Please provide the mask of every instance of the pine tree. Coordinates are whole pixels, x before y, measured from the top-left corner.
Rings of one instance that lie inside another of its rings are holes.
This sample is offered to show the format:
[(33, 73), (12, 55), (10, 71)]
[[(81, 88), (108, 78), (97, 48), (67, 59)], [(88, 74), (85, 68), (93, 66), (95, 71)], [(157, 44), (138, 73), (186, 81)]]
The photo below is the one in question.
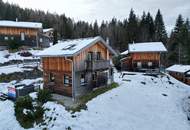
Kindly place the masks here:
[(148, 31), (148, 41), (154, 41), (155, 29), (153, 19), (150, 13), (148, 12), (145, 20), (146, 20), (147, 27)]
[(146, 18), (146, 14), (144, 11), (140, 22), (140, 31), (141, 35), (139, 35), (139, 40), (142, 42), (147, 42), (148, 40), (148, 30)]
[(55, 29), (54, 28), (53, 35), (53, 45), (57, 44), (58, 42), (57, 30)]
[(156, 15), (154, 23), (155, 25), (155, 41), (160, 41), (164, 43), (166, 46), (167, 40), (167, 35), (163, 19), (162, 15), (160, 11), (159, 9)]
[(129, 42), (133, 42), (136, 41), (134, 42), (138, 41), (138, 21), (136, 16), (133, 10), (134, 9), (131, 9), (128, 20), (127, 29), (127, 34), (129, 38)]
[(97, 21), (97, 19), (94, 23), (93, 27), (94, 33), (93, 37), (94, 36), (100, 35), (99, 34), (99, 29)]

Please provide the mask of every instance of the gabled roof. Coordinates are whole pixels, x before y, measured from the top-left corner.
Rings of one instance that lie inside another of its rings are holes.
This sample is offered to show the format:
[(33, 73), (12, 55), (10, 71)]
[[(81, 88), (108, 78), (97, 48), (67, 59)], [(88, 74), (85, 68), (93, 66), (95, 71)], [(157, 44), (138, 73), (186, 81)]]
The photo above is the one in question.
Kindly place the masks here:
[(173, 65), (169, 67), (165, 70), (173, 72), (185, 73), (189, 71), (190, 71), (190, 65)]
[(130, 43), (129, 46), (129, 53), (142, 52), (166, 52), (167, 50), (162, 42), (146, 42), (142, 43)]
[(79, 39), (75, 39), (71, 40), (61, 41), (55, 45), (48, 48), (42, 51), (35, 56), (44, 57), (62, 56), (73, 56), (78, 54), (83, 50), (86, 48), (90, 47), (91, 46), (100, 41), (103, 44), (109, 49), (112, 54), (116, 55), (116, 53), (103, 39), (100, 36), (88, 38)]
[(0, 27), (13, 27), (28, 28), (38, 28), (36, 29), (41, 28), (42, 28), (42, 23), (32, 22), (18, 22), (14, 21), (0, 20)]

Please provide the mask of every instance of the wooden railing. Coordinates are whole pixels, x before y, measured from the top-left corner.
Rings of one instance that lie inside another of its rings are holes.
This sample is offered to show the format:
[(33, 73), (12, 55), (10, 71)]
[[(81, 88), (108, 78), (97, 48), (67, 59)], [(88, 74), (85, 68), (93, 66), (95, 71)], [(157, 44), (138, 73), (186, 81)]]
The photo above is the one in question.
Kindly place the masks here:
[(75, 71), (90, 71), (101, 70), (108, 69), (110, 66), (110, 61), (108, 60), (94, 60), (90, 61), (86, 60), (85, 61), (81, 61), (81, 62), (75, 65)]

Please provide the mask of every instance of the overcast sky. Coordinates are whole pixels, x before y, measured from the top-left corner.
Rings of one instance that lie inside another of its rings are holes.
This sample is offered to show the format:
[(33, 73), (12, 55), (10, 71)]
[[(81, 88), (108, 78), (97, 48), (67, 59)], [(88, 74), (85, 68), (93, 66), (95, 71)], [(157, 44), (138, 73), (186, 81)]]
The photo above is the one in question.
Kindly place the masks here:
[(163, 15), (167, 30), (170, 32), (174, 25), (178, 14), (182, 14), (184, 18), (190, 18), (190, 0), (4, 0), (2, 1), (7, 1), (11, 3), (15, 3), (21, 6), (22, 7), (30, 7), (28, 8), (38, 9), (51, 12), (53, 13), (55, 12), (59, 14), (65, 13), (65, 15), (72, 18), (76, 21), (78, 20), (82, 20), (90, 22), (95, 22), (93, 21), (98, 20), (99, 24), (101, 20), (109, 20), (114, 17), (122, 20), (128, 16), (131, 8), (133, 8), (135, 12), (138, 16), (141, 16), (143, 11), (150, 11), (154, 17), (158, 9), (160, 9)]

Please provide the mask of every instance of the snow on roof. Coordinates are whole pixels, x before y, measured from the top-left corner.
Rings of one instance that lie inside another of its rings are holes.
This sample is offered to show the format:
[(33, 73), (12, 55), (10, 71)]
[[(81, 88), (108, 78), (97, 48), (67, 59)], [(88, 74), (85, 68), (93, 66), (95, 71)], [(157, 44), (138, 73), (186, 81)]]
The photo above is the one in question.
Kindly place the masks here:
[(0, 26), (3, 27), (13, 27), (28, 28), (42, 28), (42, 23), (32, 22), (18, 22), (14, 21), (0, 20)]
[(122, 51), (121, 55), (127, 55), (129, 51), (127, 50), (123, 52)]
[(147, 42), (145, 43), (130, 43), (129, 46), (129, 53), (140, 52), (166, 52), (167, 50), (163, 44), (162, 42)]
[(79, 53), (82, 49), (86, 48), (98, 42), (99, 41), (101, 41), (111, 52), (112, 53), (116, 55), (116, 52), (104, 41), (101, 37), (97, 36), (98, 37), (85, 38), (81, 39), (77, 39), (62, 41), (42, 51), (35, 56), (37, 56), (41, 57), (56, 56), (72, 56)]
[(53, 28), (49, 28), (47, 29), (43, 29), (43, 30), (44, 33), (55, 30)]
[(175, 72), (184, 73), (188, 71), (190, 71), (190, 65), (173, 65), (169, 67), (165, 70)]

